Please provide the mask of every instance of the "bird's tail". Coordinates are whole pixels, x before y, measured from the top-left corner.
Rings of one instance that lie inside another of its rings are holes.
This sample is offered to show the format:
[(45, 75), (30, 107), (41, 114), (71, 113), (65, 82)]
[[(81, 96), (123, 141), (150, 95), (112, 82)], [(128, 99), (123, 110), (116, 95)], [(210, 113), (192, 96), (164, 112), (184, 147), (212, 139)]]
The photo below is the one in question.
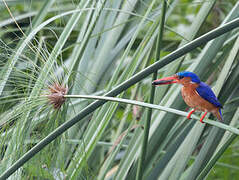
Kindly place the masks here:
[(223, 122), (223, 118), (221, 110), (221, 108), (217, 108), (219, 109), (213, 113), (214, 115), (215, 116), (216, 116), (219, 121)]

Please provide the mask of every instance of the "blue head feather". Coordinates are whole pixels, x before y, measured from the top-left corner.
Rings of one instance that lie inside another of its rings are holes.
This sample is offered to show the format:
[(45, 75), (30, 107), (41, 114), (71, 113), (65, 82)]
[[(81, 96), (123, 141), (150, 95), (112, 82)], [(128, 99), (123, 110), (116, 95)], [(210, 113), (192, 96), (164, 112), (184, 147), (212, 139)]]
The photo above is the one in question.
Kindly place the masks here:
[(201, 82), (198, 76), (194, 73), (188, 71), (185, 71), (177, 73), (176, 74), (179, 78), (190, 77), (192, 82), (196, 83), (200, 83)]

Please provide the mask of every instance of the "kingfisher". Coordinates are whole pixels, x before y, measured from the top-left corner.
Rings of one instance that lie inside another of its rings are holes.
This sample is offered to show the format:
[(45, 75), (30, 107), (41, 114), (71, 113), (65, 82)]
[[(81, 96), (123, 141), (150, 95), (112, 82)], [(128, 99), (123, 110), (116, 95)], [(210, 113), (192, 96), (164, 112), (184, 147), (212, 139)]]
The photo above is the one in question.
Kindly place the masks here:
[(183, 85), (181, 92), (183, 98), (185, 102), (189, 107), (193, 108), (189, 113), (187, 116), (188, 119), (192, 119), (190, 118), (193, 112), (197, 111), (201, 111), (205, 112), (200, 119), (200, 123), (204, 123), (203, 120), (209, 111), (210, 112), (218, 119), (218, 120), (222, 122), (223, 120), (221, 109), (223, 108), (221, 104), (218, 100), (211, 88), (206, 83), (202, 82), (196, 74), (192, 72), (186, 71), (182, 71), (184, 72), (179, 72), (172, 76), (163, 78), (162, 79), (158, 79), (152, 82), (152, 85), (162, 85), (176, 83)]

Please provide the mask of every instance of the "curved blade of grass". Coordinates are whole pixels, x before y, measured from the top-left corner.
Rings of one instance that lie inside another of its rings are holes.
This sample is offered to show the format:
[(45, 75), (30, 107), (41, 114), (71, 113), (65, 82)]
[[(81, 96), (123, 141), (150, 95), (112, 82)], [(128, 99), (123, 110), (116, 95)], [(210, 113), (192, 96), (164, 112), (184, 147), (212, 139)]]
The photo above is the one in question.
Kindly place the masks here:
[[(233, 63), (234, 62), (236, 61), (236, 57), (238, 53), (239, 49), (239, 35), (235, 42), (233, 47), (232, 48), (228, 57), (226, 60), (226, 61), (220, 74), (216, 83), (218, 88), (219, 86), (221, 90), (221, 88), (222, 88), (225, 81), (232, 67)], [(218, 91), (217, 93), (219, 93)]]
[[(118, 84), (120, 82), (121, 82), (126, 79), (130, 77), (132, 73), (133, 75), (138, 69), (139, 64), (141, 64), (140, 62), (144, 61), (144, 65), (143, 66), (144, 68), (147, 61), (147, 58), (143, 58), (148, 55), (145, 54), (149, 54), (148, 51), (151, 47), (152, 43), (150, 42), (152, 42), (149, 37), (148, 34), (151, 34), (150, 36), (150, 38), (152, 34), (154, 28), (150, 28), (147, 32), (147, 33), (144, 38), (141, 44), (137, 49), (133, 57), (133, 61), (134, 61), (130, 66), (128, 65), (126, 69), (124, 68), (122, 68), (126, 70), (124, 72), (121, 76), (119, 80), (116, 79), (119, 72), (115, 72), (113, 78), (111, 78), (111, 84), (115, 83), (116, 80)], [(126, 57), (128, 53), (128, 51), (126, 51), (123, 56), (124, 57)], [(135, 87), (137, 90), (137, 86), (139, 86), (139, 84)], [(129, 46), (127, 49), (129, 50)], [(123, 118), (126, 119), (126, 118), (127, 117)], [(131, 42), (131, 44), (130, 47), (132, 44)], [(157, 27), (156, 25), (155, 27)], [(153, 37), (155, 37), (154, 35)], [(121, 64), (120, 66), (122, 66)], [(119, 69), (121, 69), (120, 67)], [(119, 128), (118, 129), (119, 131)]]
[[(193, 64), (191, 68), (193, 69), (195, 73), (202, 74), (201, 80), (204, 80), (208, 77), (204, 76), (206, 75), (205, 70), (210, 65), (211, 61), (215, 56), (215, 52), (218, 52), (221, 47), (226, 40), (230, 33), (225, 33), (224, 35), (216, 39), (212, 42), (209, 42), (204, 48), (202, 52), (198, 57), (196, 63)], [(230, 12), (224, 20), (220, 26), (224, 26), (222, 25), (224, 24), (231, 21), (233, 19), (238, 18), (239, 14), (239, 2), (237, 2), (237, 3)], [(197, 68), (197, 66), (200, 66), (200, 68)]]
[[(18, 49), (21, 49), (22, 46), (25, 46), (25, 41), (23, 40), (21, 40), (18, 44), (16, 48), (17, 51), (16, 52), (8, 61), (6, 65), (5, 65), (3, 70), (1, 73), (1, 78), (2, 76), (0, 83), (0, 93), (1, 95), (4, 88), (6, 84), (10, 74), (12, 72), (13, 68), (15, 65), (21, 54), (22, 53), (18, 53)], [(44, 3), (41, 9), (37, 15), (34, 18), (32, 22), (32, 24), (25, 33), (26, 37), (27, 36), (30, 34), (31, 30), (31, 28), (35, 28), (36, 27), (43, 21), (49, 10), (49, 9), (55, 1), (56, 0), (49, 0)]]
[[(39, 95), (42, 88), (47, 79), (49, 74), (52, 69), (56, 59), (59, 54), (60, 53), (63, 46), (74, 27), (78, 21), (82, 14), (81, 10), (80, 13), (74, 13), (65, 28), (54, 47), (48, 59), (44, 65), (43, 70), (39, 75), (37, 80), (28, 99), (28, 101), (30, 101)], [(22, 115), (21, 119), (21, 123), (18, 123), (18, 126), (13, 133), (13, 136), (10, 144), (7, 149), (5, 154), (6, 160), (4, 164), (7, 165), (11, 164), (19, 155), (20, 151), (12, 151), (13, 147), (16, 149), (20, 149), (20, 148), (23, 143), (25, 138), (30, 134), (29, 129), (30, 131), (30, 125), (32, 120), (29, 116), (31, 111), (31, 106), (24, 105), (23, 108), (28, 109), (28, 112), (24, 112)], [(13, 60), (10, 62), (11, 66), (14, 66), (14, 61), (15, 63), (26, 44), (25, 42), (27, 42), (33, 37), (34, 33), (36, 33), (39, 28), (40, 27), (38, 27), (31, 32), (23, 42), (19, 48), (14, 56)], [(10, 73), (9, 69), (6, 74), (6, 77), (4, 74), (4, 81), (7, 80)], [(78, 10), (82, 5), (81, 3), (78, 7)], [(40, 25), (48, 24), (45, 22)], [(87, 6), (87, 2), (83, 5)]]
[[(119, 83), (128, 78), (138, 70), (139, 66), (144, 59), (144, 55), (148, 53), (147, 49), (151, 46), (150, 38), (146, 37), (141, 44), (137, 49), (135, 54), (133, 57), (133, 61), (129, 64), (127, 66), (124, 70), (120, 78), (118, 78), (122, 64), (124, 60), (128, 55), (133, 44), (133, 43), (144, 25), (144, 20), (145, 22), (147, 15), (146, 17), (146, 14), (137, 27), (131, 40), (129, 44), (124, 52), (123, 56), (121, 58), (120, 63), (113, 76), (110, 80), (110, 82), (107, 88), (108, 90), (112, 87), (115, 82)], [(117, 104), (112, 104), (114, 105), (106, 105), (102, 108), (100, 112), (96, 112), (94, 117), (91, 121), (86, 132), (85, 133), (85, 139), (87, 146), (87, 148), (83, 148), (82, 146), (79, 147), (77, 152), (84, 152), (87, 160), (92, 151), (96, 143), (102, 135), (102, 133), (107, 126), (107, 125), (110, 121), (112, 117), (112, 111), (116, 111)], [(75, 157), (78, 161), (77, 168), (78, 166), (78, 174), (82, 168), (84, 164), (83, 165), (84, 162), (81, 154), (77, 153), (76, 153)], [(74, 162), (70, 163), (68, 172), (71, 172), (71, 169), (75, 168), (76, 166)], [(148, 32), (152, 33), (151, 28)], [(149, 8), (146, 13), (147, 14), (150, 10)], [(110, 114), (109, 116), (106, 114)]]
[(105, 161), (101, 168), (100, 172), (97, 178), (97, 179), (102, 180), (106, 179), (105, 178), (105, 176), (110, 166), (114, 161), (115, 157), (120, 150), (127, 135), (132, 128), (139, 127), (139, 125), (133, 125), (133, 123), (132, 122), (128, 129), (121, 134), (116, 140), (117, 144), (114, 143), (114, 144), (111, 149), (107, 154)]
[[(114, 112), (116, 109), (118, 105), (116, 104), (108, 105), (107, 103), (100, 111), (100, 112), (95, 113), (93, 118), (90, 123), (85, 133), (84, 138), (86, 142), (87, 146), (86, 147), (80, 146), (79, 147), (76, 154), (73, 156), (78, 160), (77, 163), (76, 163), (72, 161), (69, 166), (67, 172), (71, 174), (73, 170), (79, 174), (80, 174), (82, 167), (83, 169), (85, 159), (88, 159), (94, 148), (96, 144), (96, 143), (102, 135), (102, 134), (113, 116)], [(142, 27), (147, 16), (145, 16), (141, 21), (134, 34), (122, 57), (117, 69), (114, 73), (107, 88), (108, 89), (114, 85), (116, 81), (117, 82), (121, 82), (126, 79), (130, 77), (131, 75), (135, 73), (135, 72), (139, 66), (139, 64), (145, 59), (143, 59), (145, 52), (142, 52), (142, 55), (141, 55), (138, 60), (137, 55), (140, 54), (137, 50), (142, 51), (142, 50), (145, 45), (145, 43), (140, 47), (136, 50), (136, 56), (130, 64), (128, 64), (126, 68), (124, 68), (123, 74), (118, 78), (119, 73), (122, 65), (122, 63), (129, 53), (132, 46), (136, 38)], [(82, 157), (81, 152), (84, 152), (85, 157)], [(150, 9), (146, 12), (146, 13), (150, 11)], [(123, 94), (119, 95), (122, 96)], [(144, 48), (147, 49), (147, 47)]]
[(223, 154), (236, 138), (237, 136), (238, 138), (238, 136), (234, 134), (229, 137), (229, 138), (225, 143), (220, 149), (207, 164), (206, 166), (201, 172), (197, 178), (197, 180), (201, 180), (205, 179), (205, 178), (210, 171), (219, 159)]
[[(76, 81), (80, 81), (82, 85), (84, 83), (83, 78), (79, 78), (76, 74), (75, 76), (74, 74), (76, 68), (77, 70), (78, 64), (82, 64), (79, 66), (86, 71), (88, 66), (84, 64), (86, 63), (82, 63), (82, 59), (80, 58), (82, 55), (84, 51), (86, 44), (85, 42), (88, 41), (89, 36), (91, 29), (88, 27), (95, 24), (94, 22), (90, 23), (92, 19), (93, 14), (93, 10), (87, 12), (86, 19), (85, 17), (84, 23), (81, 28), (81, 30), (77, 38), (76, 43), (69, 59), (69, 64), (66, 76), (64, 78), (64, 83), (67, 84), (73, 84), (75, 78), (75, 83), (78, 84)], [(68, 152), (74, 152), (73, 148), (77, 145), (73, 144), (72, 146), (67, 146), (67, 144), (65, 143), (61, 143), (59, 151), (63, 153), (59, 153), (57, 161), (58, 163), (56, 164), (67, 164), (66, 161), (67, 163), (70, 155), (71, 158), (72, 154)], [(69, 117), (73, 116), (75, 108), (83, 109), (79, 107), (84, 107), (88, 104), (88, 102), (84, 102), (84, 103), (77, 104), (73, 106), (68, 106), (67, 109), (67, 113), (71, 116)], [(74, 127), (68, 132), (68, 138), (77, 138), (76, 134), (80, 132), (79, 128), (78, 126), (83, 127), (82, 126), (82, 124), (77, 124), (79, 125)], [(71, 92), (76, 93), (76, 92), (75, 88), (79, 86), (73, 86), (72, 90), (70, 89)], [(92, 3), (91, 7), (95, 7), (95, 3)], [(81, 72), (80, 75), (83, 73), (80, 68), (79, 72)], [(91, 42), (87, 42), (87, 47), (90, 43)], [(88, 34), (88, 37), (84, 35)], [(82, 93), (84, 92), (80, 92), (78, 93)]]
[[(81, 95), (80, 95), (64, 95), (65, 98), (78, 98), (95, 99), (109, 101), (117, 102), (122, 103), (130, 104), (153, 109), (160, 110), (167, 112), (173, 113), (178, 115), (187, 117), (188, 113), (186, 112), (185, 112), (171, 108), (153, 104), (143, 102), (132, 100), (125, 99), (112, 97), (102, 96)], [(239, 135), (239, 131), (237, 128), (231, 127), (225, 124), (213, 120), (205, 119), (204, 122), (217, 127), (227, 130), (231, 132)], [(200, 117), (196, 116), (197, 115), (192, 115), (192, 117), (193, 119), (200, 120)]]
[[(83, 8), (85, 9), (81, 9), (69, 11), (53, 17), (44, 22), (31, 31), (19, 48), (18, 48), (14, 57), (13, 58), (11, 63), (12, 65), (16, 63), (18, 58), (23, 52), (24, 49), (27, 45), (34, 37), (40, 30), (50, 23), (54, 21), (59, 18), (70, 15), (74, 13), (77, 13), (90, 10), (94, 10), (96, 8)], [(20, 106), (17, 111), (18, 112), (13, 112), (16, 114), (20, 114), (21, 110), (22, 112), (24, 108), (22, 105), (22, 109)], [(2, 78), (4, 79), (6, 76), (6, 79), (8, 79), (7, 74), (4, 75), (7, 75)], [(3, 82), (4, 85), (5, 84), (3, 79), (3, 81), (0, 82)], [(11, 69), (9, 72), (10, 73)]]
[[(218, 99), (222, 102), (226, 102), (228, 98), (228, 94), (229, 96), (237, 86), (237, 83), (236, 83), (239, 76), (239, 63), (235, 64), (235, 65), (231, 71), (232, 71), (229, 76), (228, 78), (227, 76), (227, 80), (224, 84), (222, 89), (219, 94), (220, 99)], [(230, 100), (227, 102), (233, 101), (233, 100), (234, 99)], [(225, 95), (227, 96), (224, 96)]]
[[(236, 134), (231, 134), (233, 135), (229, 135), (229, 136), (225, 141), (224, 143), (219, 149), (213, 156), (208, 163), (205, 168), (201, 172), (197, 178), (197, 180), (201, 180), (205, 178), (209, 172), (215, 164), (225, 151), (232, 143), (235, 138), (238, 137)], [(238, 120), (239, 118), (239, 108), (238, 108), (234, 115), (233, 119)]]
[[(112, 165), (117, 154), (120, 150), (122, 146), (123, 142), (125, 138), (123, 138), (116, 148), (107, 158), (104, 162), (100, 169), (98, 174), (98, 178), (99, 180), (102, 179), (102, 180), (104, 179), (106, 174), (110, 168), (111, 164)], [(112, 142), (114, 142), (117, 140), (121, 133), (123, 129), (123, 128), (127, 122), (127, 118), (130, 113), (132, 110), (132, 105), (128, 104), (125, 110), (123, 115), (123, 119), (121, 120), (113, 139), (112, 138)], [(130, 99), (134, 99), (136, 96), (139, 91), (140, 93), (140, 88), (139, 90), (140, 84), (137, 84), (133, 90), (132, 89), (132, 93)], [(134, 121), (129, 125), (128, 129), (132, 129), (130, 128), (133, 127), (135, 123), (135, 121)]]
[(170, 161), (177, 150), (188, 134), (193, 127), (193, 126), (195, 122), (190, 122), (186, 127), (186, 128), (182, 130), (178, 137), (176, 137), (176, 139), (174, 143), (169, 146), (166, 150), (166, 154), (159, 160), (153, 169), (150, 173), (149, 175), (145, 176), (147, 180), (156, 179), (158, 178), (159, 174), (161, 174), (163, 170), (164, 170), (168, 163)]
[[(116, 87), (106, 94), (106, 96), (115, 96), (122, 92), (131, 86), (144, 78), (150, 74), (163, 67), (173, 61), (182, 56), (201, 45), (227, 32), (228, 32), (237, 27), (239, 27), (239, 18), (237, 18), (228, 23), (227, 23), (200, 37), (161, 59), (161, 61), (155, 63), (146, 68), (142, 71), (136, 74), (126, 81), (122, 83)], [(102, 105), (107, 101), (101, 100), (103, 101), (96, 101), (85, 108), (74, 118), (64, 123), (51, 133), (45, 138), (36, 145), (18, 160), (1, 175), (0, 179), (4, 179), (8, 177), (43, 148), (57, 137), (67, 130), (84, 117), (89, 114)]]
[[(138, 167), (136, 177), (137, 180), (141, 180), (143, 178), (143, 174), (144, 170), (143, 169), (147, 152), (148, 139), (150, 127), (151, 117), (152, 113), (152, 109), (150, 107), (147, 112), (147, 116), (144, 128), (144, 132), (143, 141), (141, 148), (141, 154), (138, 163)], [(160, 53), (162, 46), (163, 33), (164, 27), (165, 18), (167, 6), (167, 4), (166, 0), (163, 0), (161, 13), (160, 18), (158, 21), (160, 21), (159, 29), (159, 33), (157, 38), (156, 45), (155, 59), (160, 59)], [(150, 103), (152, 104), (154, 101), (155, 90), (155, 86), (152, 86), (151, 88), (149, 104)], [(153, 73), (152, 81), (156, 80), (157, 76), (157, 71)], [(151, 50), (152, 52), (152, 49)]]
[[(37, 12), (29, 12), (21, 15), (19, 15), (16, 17), (15, 18), (16, 21), (19, 21), (23, 19), (31, 17), (37, 15)], [(1, 22), (0, 23), (0, 28), (1, 28), (12, 23), (14, 23), (14, 20), (11, 18), (5, 20)]]
[[(231, 133), (227, 132), (226, 131), (219, 145), (218, 146), (217, 151), (216, 149), (216, 153), (219, 149), (220, 151), (220, 149), (223, 145), (224, 144), (225, 144), (229, 137), (230, 137)], [(239, 107), (236, 112), (229, 125), (235, 127), (237, 126), (238, 122), (237, 122), (239, 119), (238, 115), (239, 117)]]
[[(143, 49), (143, 50), (142, 53), (139, 53), (140, 57), (138, 58), (140, 59), (145, 56), (142, 56), (142, 54), (145, 54), (145, 49), (147, 53), (148, 52), (150, 51), (148, 50), (151, 49), (151, 45), (150, 44), (153, 44), (153, 41), (157, 34), (157, 31), (155, 31), (157, 26), (158, 26), (158, 21), (157, 19), (152, 27), (151, 25), (149, 31), (147, 31), (147, 34), (143, 37), (146, 37), (142, 40), (143, 44), (138, 47), (141, 47), (141, 51)], [(145, 43), (149, 44), (150, 45), (147, 45), (144, 49), (143, 47)], [(149, 37), (152, 37), (149, 43), (147, 43), (149, 40), (148, 36)], [(116, 175), (118, 179), (120, 179), (124, 177), (118, 177), (118, 175)], [(118, 171), (121, 171), (121, 166), (120, 166)], [(127, 173), (128, 172), (123, 170), (126, 175)], [(128, 164), (128, 167), (130, 167), (130, 164)], [(128, 72), (126, 71), (125, 71), (126, 73)], [(121, 162), (123, 161), (122, 159)], [(149, 46), (149, 48), (147, 47)], [(138, 54), (137, 55), (138, 57)]]
[[(82, 163), (85, 164), (85, 159), (82, 160), (84, 161), (70, 161), (67, 169), (67, 173), (70, 174), (71, 174), (71, 178), (75, 178), (80, 174), (80, 170), (79, 166), (80, 162), (84, 162)], [(102, 1), (102, 2), (98, 4), (100, 6), (98, 11), (95, 12), (94, 17), (95, 17), (94, 21), (91, 21), (95, 26), (97, 21), (96, 21), (99, 17), (100, 14), (103, 9), (106, 2), (107, 1)], [(79, 151), (77, 150), (75, 154), (74, 153), (73, 157), (74, 155), (76, 160), (77, 158), (76, 156), (80, 153), (81, 158), (82, 156), (81, 151)], [(90, 27), (89, 30), (93, 31), (94, 27)], [(74, 132), (72, 134), (72, 131), (70, 135), (72, 136)], [(91, 66), (88, 67), (89, 68), (91, 68)], [(73, 90), (76, 91), (77, 87), (76, 89)], [(81, 147), (77, 147), (77, 149), (79, 148)], [(84, 154), (85, 155), (86, 155), (85, 151)], [(77, 67), (76, 65), (75, 70)], [(78, 79), (75, 80), (78, 81)], [(88, 156), (83, 156), (86, 157)], [(82, 68), (81, 66), (80, 68)], [(82, 108), (84, 108), (83, 106)], [(110, 114), (109, 116), (111, 116)], [(87, 66), (86, 68), (87, 69)], [(88, 91), (88, 88), (87, 89)], [(88, 143), (87, 144), (88, 146)]]
[(184, 141), (181, 145), (177, 150), (175, 154), (172, 158), (168, 164), (165, 169), (160, 176), (160, 179), (164, 180), (166, 179), (175, 180), (173, 179), (178, 179), (185, 168), (190, 157), (195, 148), (203, 130), (203, 128), (201, 128), (202, 124), (196, 123), (187, 136)]
[[(89, 79), (93, 80), (96, 82), (98, 82), (107, 69), (107, 68), (111, 62), (112, 64), (112, 59), (110, 58), (109, 57), (110, 54), (104, 52), (109, 52), (116, 43), (118, 39), (123, 31), (126, 24), (122, 24), (122, 25), (109, 32), (101, 48), (98, 52), (97, 57), (94, 63), (94, 65), (92, 65), (90, 72), (95, 72), (90, 74), (89, 75)], [(134, 7), (137, 2), (137, 0), (135, 0), (129, 3), (127, 1), (125, 4), (124, 10), (128, 10), (129, 12), (133, 11)], [(129, 18), (129, 14), (126, 14), (120, 13), (116, 20), (115, 24), (119, 24), (124, 21), (124, 20)], [(92, 84), (88, 84), (87, 89), (95, 89), (95, 87), (92, 87)], [(145, 19), (145, 18), (146, 17), (142, 18)], [(131, 42), (133, 42), (132, 39)]]
[[(3, 68), (3, 71), (1, 71), (0, 91), (0, 94), (2, 94), (4, 88), (15, 65), (21, 54), (19, 54), (17, 53), (21, 46), (24, 46), (24, 40), (20, 40), (20, 41), (16, 47), (16, 54), (13, 50), (14, 53)], [(54, 0), (50, 0), (52, 1), (46, 1), (39, 12), (34, 18), (32, 23), (32, 27), (34, 28), (38, 26), (43, 20), (47, 14), (49, 9), (52, 5), (54, 2)], [(7, 150), (5, 155), (8, 157), (7, 160), (11, 159), (10, 157), (9, 159), (9, 154), (13, 154), (13, 150), (11, 147), (16, 143), (14, 139), (14, 137), (12, 143), (14, 144), (9, 143), (9, 149)], [(2, 161), (2, 166), (0, 170), (3, 171), (3, 168), (7, 166), (7, 162)], [(30, 34), (31, 30), (30, 26), (25, 33), (25, 35), (26, 35)], [(15, 129), (13, 135), (16, 133)]]
[[(98, 31), (102, 29), (102, 25), (104, 24), (104, 27), (110, 27), (116, 24), (121, 24), (121, 26), (113, 28), (110, 32), (104, 33), (100, 36), (98, 38), (94, 38), (90, 39), (84, 52), (77, 70), (82, 74), (76, 75), (75, 84), (80, 82), (81, 86), (80, 88), (76, 86), (73, 87), (72, 94), (81, 94), (85, 93), (81, 87), (87, 90), (87, 94), (93, 93), (97, 86), (100, 82), (102, 76), (108, 68), (108, 64), (113, 62), (117, 58), (113, 58), (111, 53), (108, 53), (115, 44), (117, 40), (118, 35), (122, 34), (123, 28), (121, 27), (125, 26), (123, 22), (129, 17), (131, 10), (135, 7), (132, 5), (136, 2), (131, 1), (130, 6), (126, 2), (126, 5), (122, 7), (122, 11), (120, 8), (120, 1), (115, 1), (112, 9), (104, 8), (112, 11), (105, 12), (103, 11), (99, 19), (95, 28), (94, 33), (99, 34)], [(81, 128), (81, 123), (71, 129), (69, 132), (69, 137), (74, 137), (82, 135), (79, 131), (79, 128)], [(74, 109), (83, 109), (89, 103), (86, 103), (80, 106), (75, 106)], [(87, 76), (87, 79), (81, 75), (84, 74)], [(89, 63), (89, 59), (91, 59), (93, 63)], [(116, 18), (117, 12), (120, 12), (118, 16)], [(74, 113), (69, 113), (72, 114), (71, 119), (74, 115)], [(101, 68), (98, 67), (100, 62)], [(92, 70), (97, 68), (97, 71)], [(108, 63), (101, 63), (107, 61)], [(78, 50), (76, 47), (76, 53)], [(108, 7), (107, 3), (105, 6)]]

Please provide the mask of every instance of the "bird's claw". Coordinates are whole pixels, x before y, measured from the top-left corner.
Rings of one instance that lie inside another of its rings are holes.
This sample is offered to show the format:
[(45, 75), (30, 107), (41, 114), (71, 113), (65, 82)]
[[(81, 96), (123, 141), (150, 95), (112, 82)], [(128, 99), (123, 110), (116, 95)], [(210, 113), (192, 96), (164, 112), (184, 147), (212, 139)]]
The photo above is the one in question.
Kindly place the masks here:
[(187, 120), (188, 118), (190, 121), (192, 113), (196, 111), (195, 110), (194, 108), (192, 111), (191, 110), (187, 116)]
[(203, 120), (207, 114), (207, 113), (206, 111), (200, 119), (200, 122), (203, 123), (204, 123)]
[(190, 121), (191, 117), (191, 115), (190, 112), (187, 116), (187, 120), (188, 118)]

